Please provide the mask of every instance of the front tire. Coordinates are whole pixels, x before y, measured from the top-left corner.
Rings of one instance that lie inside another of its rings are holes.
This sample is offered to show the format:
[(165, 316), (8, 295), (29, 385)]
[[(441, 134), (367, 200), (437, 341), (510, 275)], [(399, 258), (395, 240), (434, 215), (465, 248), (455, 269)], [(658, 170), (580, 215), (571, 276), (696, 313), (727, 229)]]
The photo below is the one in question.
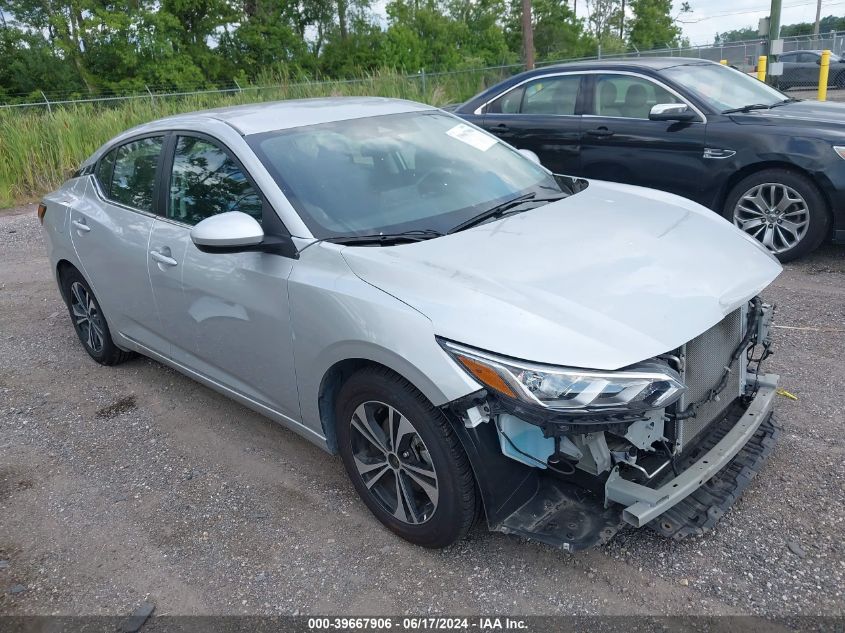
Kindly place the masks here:
[(61, 274), (62, 293), (67, 305), (74, 328), (87, 353), (98, 363), (109, 366), (123, 362), (134, 356), (132, 352), (123, 350), (116, 346), (111, 337), (108, 325), (97, 300), (89, 285), (79, 271), (70, 267)]
[(739, 182), (728, 194), (723, 212), (724, 217), (760, 242), (782, 262), (794, 260), (816, 249), (827, 236), (830, 226), (830, 216), (827, 203), (816, 185), (809, 178), (787, 169), (775, 168), (762, 170), (748, 176)]
[(345, 468), (356, 490), (372, 513), (390, 530), (412, 543), (430, 548), (446, 547), (467, 534), (479, 511), (475, 482), (467, 456), (444, 414), (434, 406), (406, 380), (384, 368), (371, 367), (363, 369), (352, 375), (341, 388), (336, 403), (338, 446)]

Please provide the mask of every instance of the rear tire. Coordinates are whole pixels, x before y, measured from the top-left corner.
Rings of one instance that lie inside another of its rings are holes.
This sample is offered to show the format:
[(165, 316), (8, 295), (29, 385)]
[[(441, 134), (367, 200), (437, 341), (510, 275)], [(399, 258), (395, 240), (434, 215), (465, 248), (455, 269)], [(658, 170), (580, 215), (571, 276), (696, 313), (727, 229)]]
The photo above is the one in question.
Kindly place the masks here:
[(746, 177), (734, 186), (727, 196), (722, 215), (741, 229), (762, 243), (782, 262), (794, 260), (816, 249), (829, 234), (831, 218), (826, 200), (815, 184), (808, 178), (799, 173), (783, 168), (773, 168), (759, 171)]
[(62, 292), (75, 330), (87, 353), (98, 363), (109, 366), (121, 363), (133, 357), (135, 352), (121, 350), (112, 340), (108, 325), (97, 300), (88, 283), (76, 268), (67, 268), (61, 275)]
[(466, 454), (446, 417), (406, 380), (385, 368), (369, 366), (352, 375), (340, 389), (336, 402), (337, 436), (340, 454), (349, 477), (364, 502), (377, 519), (393, 532), (412, 543), (429, 548), (445, 547), (466, 536), (479, 513), (479, 503), (473, 474)]

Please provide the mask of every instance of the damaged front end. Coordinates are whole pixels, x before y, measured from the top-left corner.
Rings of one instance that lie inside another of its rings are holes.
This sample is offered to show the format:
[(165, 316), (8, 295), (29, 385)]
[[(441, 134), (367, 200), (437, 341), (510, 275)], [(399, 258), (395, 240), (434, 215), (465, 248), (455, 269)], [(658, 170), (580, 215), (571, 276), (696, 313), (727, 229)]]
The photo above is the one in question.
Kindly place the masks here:
[(487, 389), (449, 405), (477, 475), (490, 528), (539, 540), (574, 552), (608, 541), (625, 522), (638, 528), (646, 525), (669, 537), (680, 538), (708, 530), (736, 499), (771, 451), (776, 434), (771, 415), (778, 377), (761, 371), (761, 364), (770, 354), (769, 329), (774, 309), (756, 297), (699, 336), (676, 349), (623, 370), (604, 372), (536, 365), (497, 356), (447, 341), (440, 341), (449, 354)]

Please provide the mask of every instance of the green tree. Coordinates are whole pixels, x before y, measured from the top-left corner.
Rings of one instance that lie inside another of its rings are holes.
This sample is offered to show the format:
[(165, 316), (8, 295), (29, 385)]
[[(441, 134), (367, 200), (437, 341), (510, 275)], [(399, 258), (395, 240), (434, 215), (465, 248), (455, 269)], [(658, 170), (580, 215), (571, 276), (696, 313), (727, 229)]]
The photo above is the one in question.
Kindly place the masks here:
[(629, 42), (638, 49), (645, 50), (667, 46), (676, 46), (681, 32), (674, 19), (671, 15), (672, 5), (672, 0), (631, 0), (630, 5), (634, 17), (629, 23)]
[(41, 33), (28, 32), (12, 26), (0, 28), (0, 99), (9, 101), (42, 100), (40, 90), (44, 90), (57, 96), (69, 96), (85, 92), (85, 87), (72, 64), (57, 54), (50, 44)]
[(756, 28), (748, 27), (745, 28), (732, 30), (721, 33), (717, 33), (714, 40), (714, 46), (720, 46), (729, 43), (756, 39), (760, 37)]

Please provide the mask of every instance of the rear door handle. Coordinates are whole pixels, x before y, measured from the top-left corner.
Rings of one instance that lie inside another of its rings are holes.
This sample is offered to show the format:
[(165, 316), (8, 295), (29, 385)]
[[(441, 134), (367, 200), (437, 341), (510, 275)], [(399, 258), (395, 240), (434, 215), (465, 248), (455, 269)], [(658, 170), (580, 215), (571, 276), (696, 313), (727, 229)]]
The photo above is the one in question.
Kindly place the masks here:
[(153, 259), (161, 264), (169, 266), (174, 266), (178, 265), (178, 261), (173, 258), (158, 251), (152, 250), (154, 251), (150, 251), (150, 255)]
[(72, 220), (72, 224), (77, 230), (85, 233), (90, 232), (91, 228), (86, 224), (82, 221), (76, 220)]
[(611, 137), (614, 133), (614, 132), (605, 127), (601, 127), (595, 129), (587, 130), (585, 133), (590, 136), (601, 138)]

